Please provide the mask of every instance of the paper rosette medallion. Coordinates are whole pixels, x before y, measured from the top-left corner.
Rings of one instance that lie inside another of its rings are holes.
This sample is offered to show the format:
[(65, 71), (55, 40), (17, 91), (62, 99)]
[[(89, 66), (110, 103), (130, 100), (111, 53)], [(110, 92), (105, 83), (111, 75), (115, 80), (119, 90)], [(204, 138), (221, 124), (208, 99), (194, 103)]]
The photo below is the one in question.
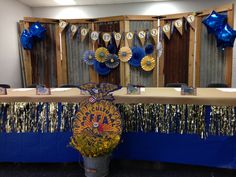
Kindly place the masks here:
[(113, 69), (119, 66), (120, 61), (119, 60), (118, 56), (114, 54), (110, 54), (107, 56), (107, 60), (105, 61), (105, 65), (109, 68)]
[(131, 59), (132, 55), (132, 52), (130, 48), (128, 47), (122, 47), (119, 51), (118, 55), (120, 60), (123, 62), (127, 62)]
[(89, 65), (93, 65), (95, 60), (95, 55), (94, 51), (90, 50), (86, 51), (85, 51), (83, 59), (84, 62)]
[(103, 63), (106, 61), (107, 56), (109, 53), (109, 52), (105, 47), (101, 47), (97, 49), (95, 53), (95, 57), (98, 62)]
[(117, 134), (121, 134), (122, 130), (121, 125), (121, 117), (119, 112), (117, 108), (112, 102), (106, 100), (102, 100), (94, 103), (88, 102), (85, 104), (83, 104), (76, 116), (76, 118), (74, 122), (74, 126), (73, 131), (74, 135), (79, 134), (85, 129), (90, 129), (95, 133), (100, 133), (107, 132)]
[(146, 56), (142, 59), (141, 64), (141, 66), (144, 71), (150, 71), (154, 69), (155, 67), (155, 65), (156, 63), (154, 58), (150, 56)]

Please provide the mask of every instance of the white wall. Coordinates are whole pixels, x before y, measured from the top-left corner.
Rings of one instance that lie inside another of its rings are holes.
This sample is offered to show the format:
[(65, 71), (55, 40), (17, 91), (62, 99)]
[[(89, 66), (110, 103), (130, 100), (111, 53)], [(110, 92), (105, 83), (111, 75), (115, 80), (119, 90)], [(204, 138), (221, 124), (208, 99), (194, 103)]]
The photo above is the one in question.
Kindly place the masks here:
[(1, 25), (0, 32), (0, 83), (4, 83), (9, 84), (13, 87), (22, 87), (21, 74), (20, 62), (19, 55), (18, 44), (17, 33), (18, 35), (17, 28), (17, 23), (18, 21), (23, 19), (24, 16), (32, 16), (32, 9), (14, 0), (0, 0), (0, 21)]
[[(55, 7), (37, 8), (33, 8), (33, 17), (44, 17), (61, 19), (76, 18), (91, 18), (111, 16), (120, 15), (161, 15), (179, 13), (187, 12), (200, 11), (204, 9), (216, 7), (223, 5), (223, 4), (234, 3), (236, 2), (236, 0), (182, 0), (178, 1), (159, 2), (139, 3), (122, 4), (108, 5), (83, 6), (65, 7)], [(233, 68), (232, 86), (236, 88), (236, 47), (234, 47)], [(236, 19), (234, 25), (236, 28)], [(235, 13), (236, 15), (236, 10)]]

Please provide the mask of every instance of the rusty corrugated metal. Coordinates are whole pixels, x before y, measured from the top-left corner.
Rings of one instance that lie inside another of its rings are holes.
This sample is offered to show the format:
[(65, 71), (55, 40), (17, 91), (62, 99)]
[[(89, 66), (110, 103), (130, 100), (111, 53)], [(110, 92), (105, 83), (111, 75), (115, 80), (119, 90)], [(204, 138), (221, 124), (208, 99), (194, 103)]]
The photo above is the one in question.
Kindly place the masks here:
[(207, 87), (208, 84), (213, 83), (225, 83), (225, 69), (226, 59), (224, 50), (217, 48), (217, 44), (215, 36), (212, 34), (208, 34), (207, 29), (202, 23), (201, 43), (201, 49), (200, 68), (200, 86), (203, 87)]
[[(143, 71), (140, 67), (138, 68), (137, 68), (130, 66), (130, 82), (131, 84), (147, 86), (153, 86), (153, 72), (147, 72)], [(153, 22), (151, 21), (130, 21), (129, 27), (130, 25), (130, 31), (133, 32), (143, 30), (152, 29), (153, 27)], [(139, 40), (138, 40), (136, 36), (133, 41), (133, 46), (142, 46)], [(148, 42), (150, 41), (145, 41)]]
[(90, 81), (89, 70), (89, 68), (87, 64), (83, 62), (83, 56), (85, 51), (89, 49), (89, 35), (83, 40), (85, 41), (81, 41), (79, 31), (81, 27), (85, 27), (86, 28), (88, 27), (87, 24), (78, 24), (79, 28), (78, 27), (78, 31), (72, 39), (71, 35), (70, 24), (66, 29), (66, 46), (67, 56), (68, 84), (82, 84)]

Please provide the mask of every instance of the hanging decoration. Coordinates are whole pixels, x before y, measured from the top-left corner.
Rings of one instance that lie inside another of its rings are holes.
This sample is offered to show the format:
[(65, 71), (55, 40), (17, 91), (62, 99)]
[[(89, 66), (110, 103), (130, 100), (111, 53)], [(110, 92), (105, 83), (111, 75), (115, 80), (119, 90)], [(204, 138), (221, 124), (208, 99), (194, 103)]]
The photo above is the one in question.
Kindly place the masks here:
[(41, 40), (45, 38), (46, 29), (38, 22), (37, 22), (33, 24), (32, 24), (29, 29), (29, 31), (33, 37), (34, 37)]
[(171, 27), (169, 23), (168, 23), (164, 25), (162, 29), (167, 38), (170, 40), (171, 34)]
[(95, 55), (94, 51), (90, 50), (86, 51), (85, 51), (83, 59), (84, 62), (89, 65), (93, 65), (95, 60), (97, 59), (95, 59)]
[(118, 67), (120, 62), (120, 61), (117, 55), (115, 54), (110, 54), (107, 56), (107, 60), (106, 58), (105, 64), (108, 68), (113, 69)]
[(92, 31), (94, 32), (91, 32), (90, 38), (91, 36), (93, 47), (95, 45), (95, 41), (96, 43), (99, 37), (99, 33), (96, 31)]
[(21, 35), (20, 38), (21, 43), (24, 49), (29, 50), (31, 50), (33, 46), (33, 38), (31, 34), (31, 33), (28, 32), (28, 30), (24, 30)]
[(146, 55), (151, 55), (154, 51), (154, 46), (152, 44), (148, 44), (147, 46), (146, 44), (145, 51)]
[(93, 65), (95, 70), (98, 74), (103, 76), (108, 75), (111, 71), (111, 69), (106, 66), (105, 63), (101, 63), (96, 60), (94, 61), (94, 65)]
[(194, 30), (195, 28), (195, 15), (193, 14), (188, 15), (187, 17), (185, 17), (187, 21)]
[(89, 29), (83, 28), (82, 27), (80, 31), (81, 35), (81, 41), (83, 42), (87, 35), (89, 31)]
[(95, 53), (95, 57), (98, 62), (104, 63), (105, 62), (107, 57), (109, 53), (107, 49), (103, 47), (99, 47), (96, 51)]
[(115, 32), (113, 33), (114, 35), (116, 45), (117, 49), (120, 45), (120, 42), (122, 37), (121, 33), (117, 33)]
[(139, 31), (138, 34), (138, 36), (141, 42), (142, 46), (144, 46), (146, 36), (146, 32), (144, 31)]
[(118, 54), (120, 61), (124, 62), (128, 62), (131, 58), (132, 56), (132, 52), (130, 48), (128, 47), (124, 47), (120, 48), (120, 49)]
[(222, 15), (218, 13), (213, 10), (210, 15), (203, 20), (202, 23), (207, 27), (208, 33), (213, 33), (213, 34), (217, 33), (217, 31), (221, 29), (225, 26), (227, 18), (227, 16), (226, 15)]
[(75, 35), (78, 29), (78, 26), (76, 25), (71, 25), (70, 29), (71, 31), (71, 37), (73, 38)]
[(133, 40), (134, 34), (133, 32), (126, 32), (126, 39), (129, 47), (132, 47)]
[(154, 58), (150, 56), (145, 56), (141, 61), (141, 66), (144, 71), (150, 71), (154, 69), (156, 64), (156, 62)]
[(105, 43), (106, 48), (111, 39), (111, 35), (108, 33), (103, 33), (102, 37)]
[(130, 60), (128, 62), (131, 66), (136, 67), (140, 67), (142, 58), (145, 56), (145, 52), (143, 48), (139, 47), (132, 47), (132, 56)]
[(66, 21), (60, 21), (59, 24), (59, 33), (62, 33), (64, 29), (65, 29), (68, 24)]
[(224, 48), (228, 47), (232, 47), (234, 46), (234, 42), (236, 37), (236, 31), (231, 28), (228, 24), (224, 24), (226, 25), (221, 29), (217, 31), (216, 35), (217, 43), (217, 47)]
[(158, 30), (156, 29), (151, 29), (151, 33), (150, 31), (151, 36), (153, 39), (156, 45), (158, 36)]
[(179, 19), (174, 22), (174, 25), (180, 34), (183, 35), (183, 18)]

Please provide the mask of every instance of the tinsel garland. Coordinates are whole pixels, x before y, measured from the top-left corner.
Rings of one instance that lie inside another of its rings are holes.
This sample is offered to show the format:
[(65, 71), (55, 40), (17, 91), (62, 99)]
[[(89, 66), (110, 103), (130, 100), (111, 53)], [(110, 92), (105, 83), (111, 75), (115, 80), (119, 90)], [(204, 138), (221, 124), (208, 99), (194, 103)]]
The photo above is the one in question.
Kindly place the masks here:
[[(169, 104), (165, 105), (161, 104), (117, 104), (123, 120), (123, 132), (153, 132), (169, 134), (171, 133), (186, 134), (197, 134), (201, 136), (201, 138), (205, 138), (209, 135), (221, 135), (232, 136), (236, 134), (236, 125), (235, 108), (232, 106), (215, 106), (193, 105), (173, 105)], [(79, 103), (45, 103), (39, 102), (37, 103), (18, 102), (14, 103), (0, 103), (0, 132), (10, 133), (14, 132), (18, 133), (31, 132), (49, 133), (71, 131), (73, 125), (73, 121), (76, 116), (76, 114), (79, 110)]]

